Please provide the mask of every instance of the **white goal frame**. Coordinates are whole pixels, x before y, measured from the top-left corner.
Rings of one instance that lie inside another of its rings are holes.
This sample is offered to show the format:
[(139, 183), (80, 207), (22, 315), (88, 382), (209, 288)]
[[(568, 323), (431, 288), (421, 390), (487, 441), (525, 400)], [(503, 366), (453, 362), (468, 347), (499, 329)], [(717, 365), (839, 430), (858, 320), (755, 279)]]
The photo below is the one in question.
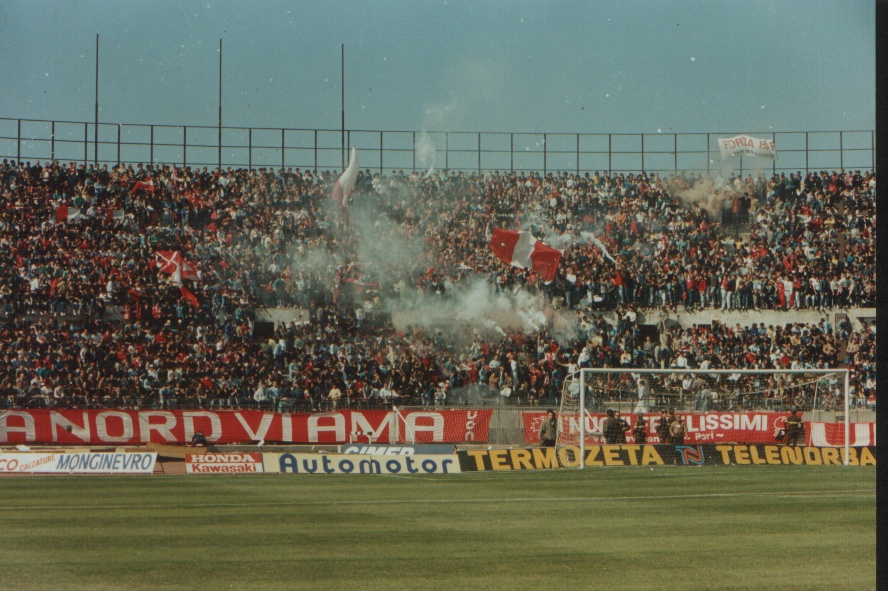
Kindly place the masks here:
[(795, 370), (763, 369), (750, 370), (746, 369), (678, 369), (620, 368), (578, 368), (579, 378), (579, 426), (581, 434), (579, 438), (579, 468), (584, 469), (585, 448), (586, 426), (585, 396), (586, 392), (585, 381), (585, 374), (667, 374), (692, 375), (701, 374), (705, 375), (720, 374), (732, 375), (737, 374), (766, 375), (786, 374), (825, 375), (844, 375), (844, 457), (843, 462), (846, 467), (850, 464), (850, 370), (846, 368), (826, 369), (799, 369)]

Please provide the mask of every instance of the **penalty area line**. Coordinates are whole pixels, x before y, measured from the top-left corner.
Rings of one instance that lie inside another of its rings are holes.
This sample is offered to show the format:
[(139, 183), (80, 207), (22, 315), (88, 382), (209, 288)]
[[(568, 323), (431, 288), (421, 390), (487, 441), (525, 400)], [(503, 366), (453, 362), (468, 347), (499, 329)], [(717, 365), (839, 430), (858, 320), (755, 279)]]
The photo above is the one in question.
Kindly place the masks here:
[(847, 490), (747, 493), (714, 493), (659, 495), (640, 495), (613, 497), (607, 496), (537, 497), (454, 499), (404, 499), (328, 501), (229, 503), (161, 504), (135, 504), (91, 506), (87, 505), (59, 506), (1, 507), (0, 512), (94, 510), (106, 511), (120, 509), (199, 509), (265, 507), (351, 506), (352, 505), (402, 505), (451, 504), (455, 505), (482, 504), (584, 502), (601, 502), (646, 501), (719, 498), (795, 498), (800, 497), (835, 498), (839, 497), (876, 498), (875, 491), (867, 489), (849, 489)]

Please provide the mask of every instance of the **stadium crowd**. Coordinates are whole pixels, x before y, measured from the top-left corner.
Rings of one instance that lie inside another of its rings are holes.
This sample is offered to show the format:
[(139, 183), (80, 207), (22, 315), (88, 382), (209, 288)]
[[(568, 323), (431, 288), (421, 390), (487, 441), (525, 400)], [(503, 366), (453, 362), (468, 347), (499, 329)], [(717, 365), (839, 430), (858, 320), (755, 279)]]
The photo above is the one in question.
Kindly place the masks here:
[[(0, 168), (0, 296), (3, 318), (0, 333), (0, 394), (5, 407), (144, 408), (210, 407), (303, 410), (394, 404), (442, 405), (477, 400), (554, 401), (574, 367), (807, 368), (850, 367), (856, 404), (875, 406), (875, 326), (855, 331), (847, 321), (831, 325), (825, 311), (875, 305), (875, 173), (851, 171), (706, 179), (699, 175), (524, 173), (361, 173), (347, 209), (329, 199), (336, 174), (296, 169), (212, 170), (164, 165), (35, 164), (5, 161)], [(459, 343), (426, 328), (395, 329), (388, 314), (392, 306), (408, 308), (451, 299), (477, 280), (490, 284), (500, 297), (526, 293), (550, 311), (547, 324), (532, 331), (475, 331)], [(790, 312), (784, 325), (660, 325), (659, 337), (642, 336), (638, 314), (713, 308), (724, 310), (815, 309), (825, 313), (818, 324), (794, 323)], [(565, 251), (554, 281), (542, 282), (533, 271), (503, 266), (488, 246), (493, 227), (530, 229), (541, 240)], [(278, 325), (273, 340), (253, 337), (258, 308), (296, 307), (308, 310), (309, 322)], [(551, 308), (567, 311), (575, 321), (568, 329), (553, 326)], [(723, 225), (722, 219), (748, 220), (749, 232)], [(602, 312), (616, 311), (617, 322), (609, 325)]]

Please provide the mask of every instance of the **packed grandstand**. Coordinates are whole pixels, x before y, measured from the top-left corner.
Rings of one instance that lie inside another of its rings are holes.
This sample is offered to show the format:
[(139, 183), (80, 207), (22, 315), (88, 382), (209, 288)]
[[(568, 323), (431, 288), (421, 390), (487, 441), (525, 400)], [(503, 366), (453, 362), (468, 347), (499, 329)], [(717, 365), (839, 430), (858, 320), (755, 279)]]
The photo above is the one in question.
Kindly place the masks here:
[[(394, 405), (555, 404), (567, 375), (578, 367), (799, 369), (850, 368), (853, 405), (875, 408), (875, 324), (855, 322), (840, 312), (875, 306), (875, 172), (829, 171), (803, 174), (702, 175), (434, 172), (359, 173), (353, 195), (344, 206), (330, 199), (339, 173), (295, 169), (211, 170), (169, 165), (101, 165), (4, 161), (0, 170), (0, 300), (0, 375), (4, 408), (232, 408), (306, 412), (345, 408), (383, 408)], [(505, 265), (490, 248), (493, 229), (523, 229), (563, 253), (553, 281), (544, 281), (532, 270)], [(810, 409), (810, 400), (781, 400), (779, 389), (757, 386), (764, 398), (748, 403), (784, 410), (794, 405)], [(693, 319), (711, 310), (747, 312), (742, 323)], [(257, 329), (272, 309), (283, 319), (264, 332)], [(720, 400), (723, 410), (739, 410), (739, 400)], [(817, 321), (800, 321), (802, 311), (817, 311)], [(766, 323), (755, 312), (770, 312)]]

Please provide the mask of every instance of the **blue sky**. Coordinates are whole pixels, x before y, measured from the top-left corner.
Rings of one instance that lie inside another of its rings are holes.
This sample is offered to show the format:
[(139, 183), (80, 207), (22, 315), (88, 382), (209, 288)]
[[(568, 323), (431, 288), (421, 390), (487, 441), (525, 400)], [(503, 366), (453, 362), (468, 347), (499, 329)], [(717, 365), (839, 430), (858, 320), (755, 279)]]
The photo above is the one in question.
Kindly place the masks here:
[(402, 0), (298, 2), (168, 1), (80, 1), (8, 0), (0, 5), (0, 117), (93, 121), (95, 34), (100, 34), (100, 122), (213, 125), (217, 123), (219, 38), (223, 39), (223, 125), (340, 129), (340, 45), (345, 43), (346, 127), (352, 129), (614, 133), (843, 130), (873, 129), (875, 124), (875, 30), (873, 1), (582, 1)]

